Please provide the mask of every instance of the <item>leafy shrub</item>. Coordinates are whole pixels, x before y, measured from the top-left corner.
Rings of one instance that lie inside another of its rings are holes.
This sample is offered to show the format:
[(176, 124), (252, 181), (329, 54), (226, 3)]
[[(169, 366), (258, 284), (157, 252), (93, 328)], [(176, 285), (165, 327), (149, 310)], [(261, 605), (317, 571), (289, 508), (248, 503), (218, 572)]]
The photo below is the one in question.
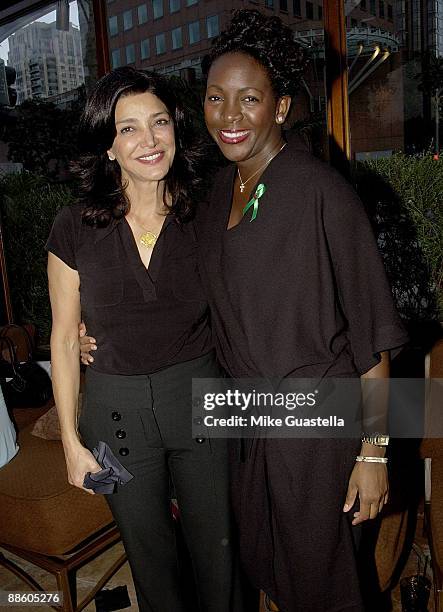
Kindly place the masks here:
[(443, 161), (436, 159), (430, 154), (411, 156), (399, 153), (389, 158), (371, 160), (355, 164), (354, 177), (359, 194), (366, 206), (373, 223), (399, 310), (403, 317), (412, 321), (443, 318)]
[(47, 254), (44, 247), (54, 219), (61, 206), (72, 202), (73, 197), (69, 188), (58, 184), (51, 184), (45, 178), (29, 173), (5, 175), (0, 181), (1, 210), (6, 262), (15, 322), (23, 323), (31, 322), (36, 325), (41, 343), (47, 343), (50, 335), (51, 319), (46, 270)]

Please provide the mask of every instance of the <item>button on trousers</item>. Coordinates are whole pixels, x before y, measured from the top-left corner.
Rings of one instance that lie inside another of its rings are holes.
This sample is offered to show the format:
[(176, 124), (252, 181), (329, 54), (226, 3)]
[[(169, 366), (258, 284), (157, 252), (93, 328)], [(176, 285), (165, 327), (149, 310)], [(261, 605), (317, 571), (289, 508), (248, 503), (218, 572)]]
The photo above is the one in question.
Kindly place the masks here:
[(151, 375), (123, 376), (100, 373), (88, 368), (83, 405), (78, 426), (84, 443), (90, 450), (101, 440), (105, 441), (122, 464), (133, 474), (134, 478), (107, 499), (120, 530), (131, 568), (137, 595), (139, 609), (143, 612), (185, 612), (178, 584), (177, 556), (173, 520), (171, 514), (171, 481), (178, 501), (182, 529), (192, 562), (198, 597), (193, 609), (202, 612), (236, 612), (242, 610), (232, 545), (231, 521), (228, 494), (228, 466), (226, 441), (206, 439), (199, 443), (192, 438), (192, 377), (220, 377), (221, 373), (212, 353), (194, 360), (172, 366)]

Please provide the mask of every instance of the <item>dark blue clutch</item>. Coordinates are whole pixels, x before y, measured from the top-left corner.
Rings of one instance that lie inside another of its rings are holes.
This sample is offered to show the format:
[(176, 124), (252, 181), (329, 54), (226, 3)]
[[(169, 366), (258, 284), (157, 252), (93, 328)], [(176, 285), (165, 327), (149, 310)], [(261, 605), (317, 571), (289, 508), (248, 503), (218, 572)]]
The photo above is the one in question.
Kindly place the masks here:
[(98, 445), (92, 452), (96, 460), (104, 468), (100, 471), (95, 473), (88, 472), (85, 476), (83, 484), (84, 488), (92, 489), (95, 493), (102, 494), (114, 494), (118, 485), (124, 485), (134, 477), (118, 460), (114, 455), (108, 445), (104, 441), (99, 441)]

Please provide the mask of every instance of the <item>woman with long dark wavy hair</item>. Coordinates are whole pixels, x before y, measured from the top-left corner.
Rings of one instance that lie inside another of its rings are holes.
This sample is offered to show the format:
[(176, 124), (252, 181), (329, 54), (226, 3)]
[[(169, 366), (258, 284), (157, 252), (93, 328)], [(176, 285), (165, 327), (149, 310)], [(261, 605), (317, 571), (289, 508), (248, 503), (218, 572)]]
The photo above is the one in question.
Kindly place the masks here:
[[(84, 485), (85, 476), (102, 470), (91, 451), (102, 441), (133, 478), (106, 497), (120, 530), (134, 578), (139, 609), (146, 612), (180, 612), (186, 610), (178, 582), (174, 529), (170, 504), (172, 483), (179, 506), (182, 528), (192, 561), (198, 598), (191, 609), (203, 612), (231, 612), (240, 608), (232, 587), (234, 581), (228, 500), (226, 444), (222, 441), (191, 438), (191, 378), (220, 376), (213, 352), (208, 321), (208, 308), (197, 273), (196, 244), (191, 224), (200, 180), (197, 168), (201, 152), (184, 114), (167, 83), (160, 76), (126, 67), (114, 70), (98, 82), (86, 105), (79, 131), (80, 156), (74, 169), (79, 179), (79, 202), (60, 210), (48, 241), (48, 271), (53, 320), (51, 343), (54, 393), (60, 420), (69, 482), (92, 494)], [(81, 414), (77, 424), (77, 406), (80, 382), (78, 328), (81, 317), (96, 335), (101, 347), (87, 372)]]

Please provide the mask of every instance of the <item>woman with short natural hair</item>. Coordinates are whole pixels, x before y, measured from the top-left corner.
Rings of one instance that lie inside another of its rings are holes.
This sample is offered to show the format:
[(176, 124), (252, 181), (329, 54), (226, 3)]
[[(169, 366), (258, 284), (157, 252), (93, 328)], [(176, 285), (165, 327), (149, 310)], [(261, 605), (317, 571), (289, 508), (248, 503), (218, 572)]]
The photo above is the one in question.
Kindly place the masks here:
[[(211, 318), (219, 361), (232, 377), (283, 381), (288, 378), (313, 379), (313, 387), (325, 378), (383, 378), (389, 376), (389, 351), (405, 344), (406, 336), (393, 306), (391, 293), (368, 219), (354, 191), (338, 173), (312, 156), (302, 144), (282, 130), (300, 82), (304, 60), (291, 31), (279, 19), (246, 9), (235, 14), (228, 29), (217, 38), (204, 64), (207, 80), (204, 108), (208, 131), (230, 164), (216, 175), (204, 219), (197, 223), (202, 278), (211, 307)], [(254, 584), (272, 598), (281, 612), (359, 612), (363, 609), (354, 551), (354, 533), (359, 522), (376, 517), (387, 500), (388, 484), (382, 437), (367, 437), (364, 441), (342, 438), (306, 439), (270, 437), (256, 437), (234, 455), (232, 483), (234, 508), (239, 528), (242, 562)]]

